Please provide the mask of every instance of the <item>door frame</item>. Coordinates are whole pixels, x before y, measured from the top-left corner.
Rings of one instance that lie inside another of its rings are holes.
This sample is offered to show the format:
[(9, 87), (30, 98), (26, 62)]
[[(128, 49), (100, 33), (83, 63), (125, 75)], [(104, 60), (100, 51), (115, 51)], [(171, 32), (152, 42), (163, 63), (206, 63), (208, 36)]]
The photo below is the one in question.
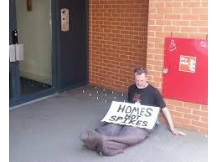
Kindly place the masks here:
[(81, 83), (77, 83), (64, 87), (61, 86), (61, 81), (60, 83), (61, 77), (61, 69), (60, 54), (61, 49), (60, 42), (61, 26), (60, 9), (61, 9), (58, 2), (62, 0), (55, 0), (53, 1), (57, 1), (56, 6), (56, 13), (57, 11), (56, 17), (57, 25), (56, 23), (57, 31), (56, 29), (57, 35), (57, 40), (58, 51), (57, 62), (58, 66), (57, 68), (58, 74), (57, 72), (58, 83), (57, 81), (58, 90), (60, 93), (79, 87), (84, 86), (88, 84), (89, 84), (89, 0), (84, 0), (85, 2), (85, 13), (86, 23), (84, 27), (85, 29), (85, 38), (84, 38), (86, 42), (85, 53), (85, 63), (86, 61), (85, 68), (85, 76), (86, 80), (85, 81)]
[[(57, 64), (58, 48), (57, 27), (57, 20), (54, 18), (57, 17), (57, 0), (51, 0), (51, 5), (52, 25), (52, 51), (51, 55), (52, 75), (52, 82), (53, 84), (51, 88), (30, 94), (23, 96), (20, 95), (20, 78), (19, 67), (19, 63), (18, 61), (10, 63), (11, 69), (11, 87), (12, 97), (9, 101), (9, 108), (34, 100), (40, 98), (50, 95), (51, 95), (58, 92), (58, 82), (57, 75), (58, 77)], [(11, 34), (13, 30), (17, 30), (16, 7), (16, 0), (10, 0), (9, 3), (9, 9), (10, 7), (9, 13), (10, 19), (13, 21), (10, 21), (9, 28), (10, 28), (9, 33), (10, 40), (9, 44), (12, 44), (12, 34)], [(19, 40), (19, 36), (18, 34), (18, 38)]]

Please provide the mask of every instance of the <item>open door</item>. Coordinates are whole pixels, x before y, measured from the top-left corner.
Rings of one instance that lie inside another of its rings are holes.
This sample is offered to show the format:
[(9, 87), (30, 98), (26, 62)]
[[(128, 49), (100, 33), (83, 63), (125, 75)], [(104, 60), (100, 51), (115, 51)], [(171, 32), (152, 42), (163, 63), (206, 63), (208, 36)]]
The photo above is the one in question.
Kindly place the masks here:
[(10, 40), (9, 45), (10, 52), (9, 67), (9, 81), (10, 79), (9, 90), (10, 106), (16, 105), (20, 103), (26, 102), (36, 98), (44, 96), (45, 94), (49, 94), (49, 90), (53, 88), (53, 75), (52, 71), (53, 67), (52, 58), (52, 31), (51, 8), (51, 0), (39, 0), (35, 1), (17, 0), (10, 0), (9, 15), (10, 28), (9, 31)]

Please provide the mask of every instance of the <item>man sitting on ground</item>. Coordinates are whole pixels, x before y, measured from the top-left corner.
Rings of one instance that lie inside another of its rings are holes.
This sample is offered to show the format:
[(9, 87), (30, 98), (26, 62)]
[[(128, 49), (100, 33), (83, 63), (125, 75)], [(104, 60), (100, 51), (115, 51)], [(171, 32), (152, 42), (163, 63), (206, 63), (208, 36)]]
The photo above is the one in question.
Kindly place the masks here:
[[(115, 124), (107, 123), (101, 127), (100, 127), (95, 130), (87, 130), (80, 134), (80, 138), (87, 147), (92, 150), (96, 151), (100, 154), (110, 156), (116, 155), (123, 152), (126, 148), (137, 144), (143, 141), (148, 137), (152, 130), (130, 126)], [(175, 135), (181, 135), (185, 136), (185, 133), (175, 129), (171, 115), (158, 89), (154, 88), (151, 84), (148, 83), (147, 78), (147, 71), (144, 67), (139, 67), (134, 70), (135, 84), (131, 85), (128, 89), (128, 103), (134, 103), (138, 102), (143, 105), (153, 106), (160, 107), (169, 125), (170, 131)]]

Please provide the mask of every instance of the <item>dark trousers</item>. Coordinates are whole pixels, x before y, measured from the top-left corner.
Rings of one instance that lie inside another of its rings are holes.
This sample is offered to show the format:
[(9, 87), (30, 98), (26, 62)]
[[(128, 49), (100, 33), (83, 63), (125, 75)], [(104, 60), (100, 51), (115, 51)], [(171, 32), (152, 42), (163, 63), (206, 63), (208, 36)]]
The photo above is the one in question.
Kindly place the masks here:
[[(116, 124), (105, 124), (105, 125), (99, 128), (98, 128), (94, 131), (82, 132), (81, 136), (85, 134), (85, 137), (80, 139), (91, 149), (94, 150), (103, 155), (112, 156), (123, 152), (125, 148), (135, 145), (143, 141), (149, 136), (150, 132), (149, 130), (142, 128), (135, 127), (129, 126), (124, 126)], [(88, 135), (86, 135), (87, 132)]]

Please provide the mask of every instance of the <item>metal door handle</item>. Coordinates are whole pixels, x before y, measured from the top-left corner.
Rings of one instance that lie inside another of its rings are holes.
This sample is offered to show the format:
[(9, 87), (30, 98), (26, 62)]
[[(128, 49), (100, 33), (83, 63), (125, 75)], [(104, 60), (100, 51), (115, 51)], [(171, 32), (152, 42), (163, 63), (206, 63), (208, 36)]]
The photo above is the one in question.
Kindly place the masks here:
[(9, 46), (9, 58), (10, 62), (12, 62), (24, 60), (24, 45), (22, 44), (13, 44)]

